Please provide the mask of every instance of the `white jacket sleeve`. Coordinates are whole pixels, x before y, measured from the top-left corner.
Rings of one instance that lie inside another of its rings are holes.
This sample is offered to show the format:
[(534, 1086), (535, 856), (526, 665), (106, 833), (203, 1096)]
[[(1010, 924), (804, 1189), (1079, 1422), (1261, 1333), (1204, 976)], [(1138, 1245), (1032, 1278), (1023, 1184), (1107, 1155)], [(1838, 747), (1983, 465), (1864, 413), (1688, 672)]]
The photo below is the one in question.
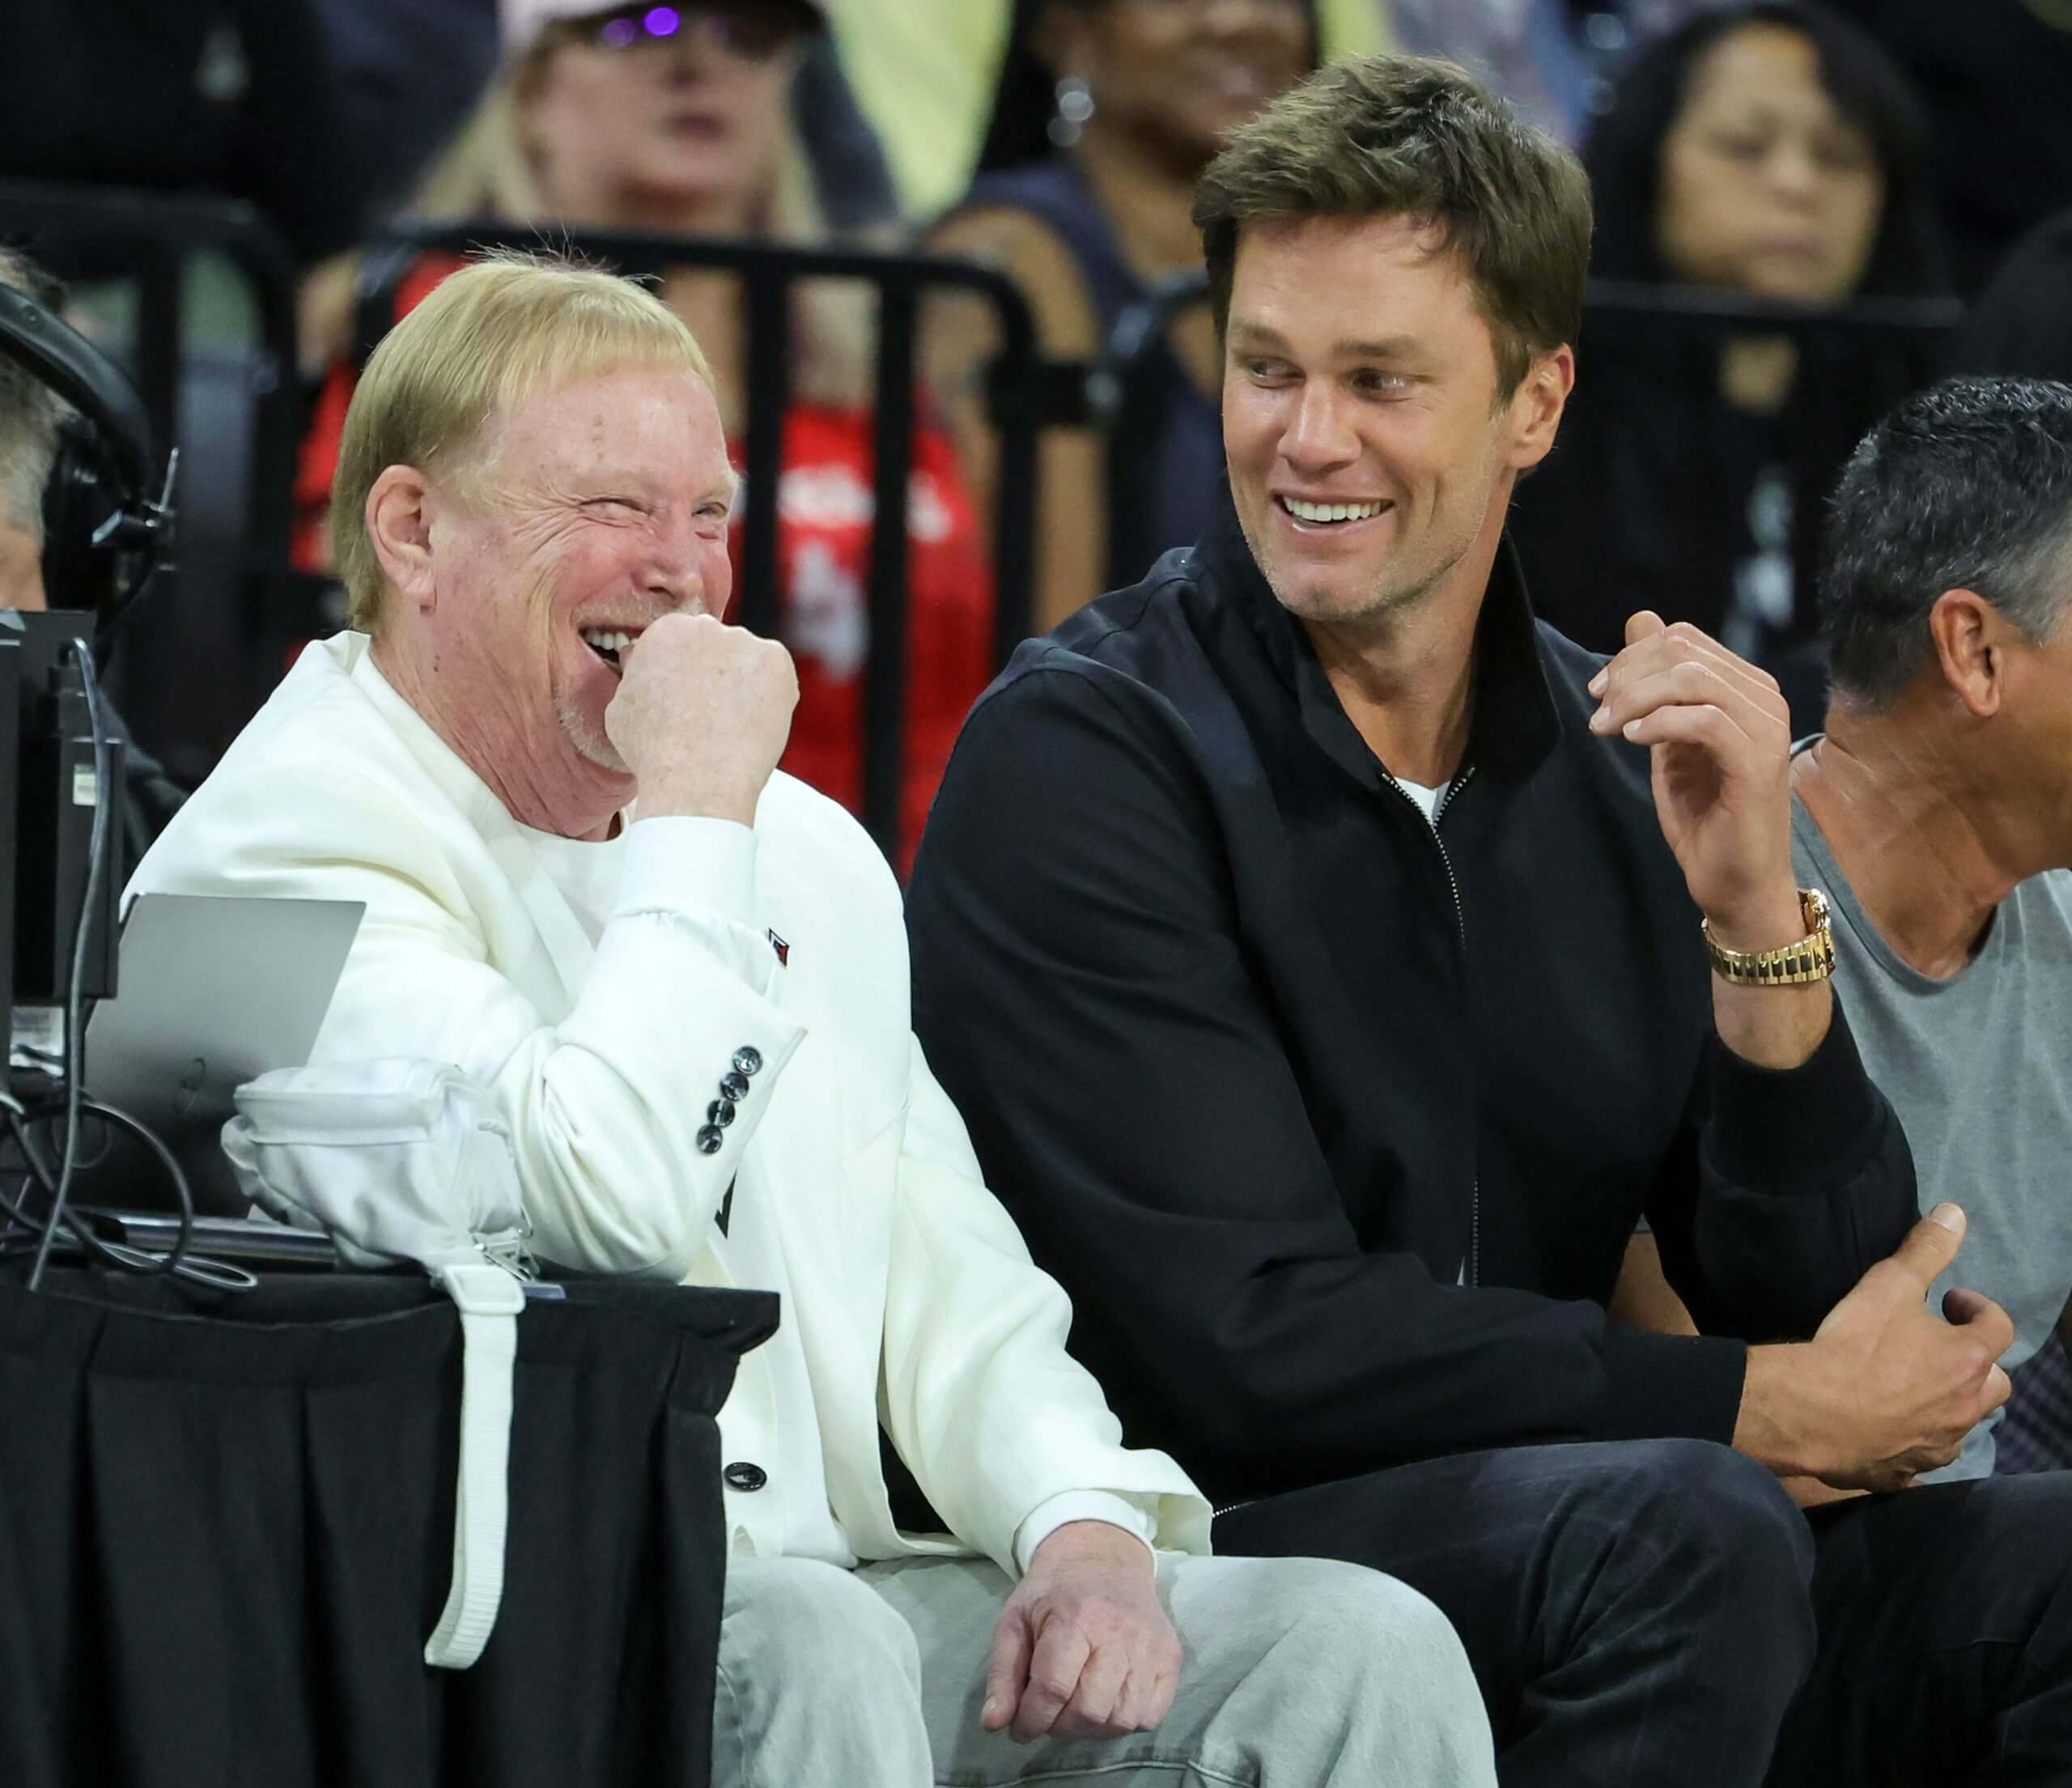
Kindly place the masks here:
[(1016, 1536), (1023, 1523), (1052, 1498), (1075, 1491), (1105, 1491), (1153, 1510), (1151, 1542), (1162, 1549), (1208, 1552), (1210, 1507), (1179, 1467), (1162, 1452), (1124, 1448), (1119, 1425), (1095, 1381), (1064, 1349), (1072, 1312), (1064, 1290), (1031, 1262), (1017, 1227), (983, 1183), (962, 1121), (915, 1044), (897, 1190), (892, 1272), (887, 1298), (880, 1417), (923, 1491), (953, 1531), (1017, 1575)]
[[(542, 1256), (572, 1267), (682, 1278), (692, 1263), (802, 1029), (766, 996), (777, 963), (752, 918), (755, 835), (747, 827), (718, 820), (655, 818), (634, 826), (620, 895), (573, 1009), (551, 1023), (522, 990), (489, 962), (476, 899), (424, 812), (380, 782), (342, 774), (305, 792), (306, 811), (283, 817), (270, 778), (207, 791), (140, 867), (131, 890), (363, 900), (367, 910), (313, 1053), (318, 1061), (411, 1055), (453, 1064), (490, 1086), (513, 1138), (523, 1196)], [(701, 1147), (699, 1135), (738, 1053), (756, 1067), (729, 1122)]]

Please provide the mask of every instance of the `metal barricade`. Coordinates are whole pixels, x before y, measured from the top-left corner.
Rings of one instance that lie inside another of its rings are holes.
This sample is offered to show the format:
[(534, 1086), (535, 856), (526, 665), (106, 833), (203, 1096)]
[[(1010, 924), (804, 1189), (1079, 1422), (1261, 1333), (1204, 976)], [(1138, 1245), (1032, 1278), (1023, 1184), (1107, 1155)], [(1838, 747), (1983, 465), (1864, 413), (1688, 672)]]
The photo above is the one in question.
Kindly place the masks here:
[(994, 648), (1001, 663), (1028, 631), (1035, 570), (1038, 432), (1047, 425), (1083, 414), (1076, 382), (1039, 358), (1033, 318), (1017, 286), (998, 270), (945, 258), (645, 233), (556, 230), (550, 244), (536, 229), (484, 222), (393, 227), (367, 253), (360, 304), (363, 355), (394, 320), (397, 291), (419, 254), (548, 247), (640, 278), (691, 268), (738, 277), (745, 327), (746, 416), (743, 452), (745, 494), (737, 612), (745, 625), (773, 637), (779, 631), (778, 503), (783, 425), (793, 384), (790, 354), (795, 288), (807, 281), (847, 281), (872, 288), (878, 303), (873, 423), (874, 502), (868, 586), (868, 639), (863, 699), (862, 822), (890, 857), (898, 860), (908, 592), (908, 495), (916, 424), (917, 333), (922, 300), (932, 292), (968, 293), (989, 304), (1002, 339), (988, 381), (987, 408), (1000, 450), (993, 514)]
[[(46, 183), (0, 182), (0, 233), (70, 280), (134, 292), (134, 320), (125, 359), (151, 418), (157, 450), (180, 446), (183, 471), (175, 502), (189, 522), (174, 568), (127, 625), (114, 662), (114, 690), (132, 730), (177, 774), (191, 779), (205, 772), (280, 674), (278, 643), (293, 627), (282, 612), (299, 587), (288, 564), (293, 484), (301, 420), (295, 371), (296, 275), (287, 248), (254, 210), (240, 202)], [(251, 341), (200, 368), (185, 317), (188, 268), (200, 257), (230, 268), (248, 299), (255, 329)], [(211, 403), (233, 410), (240, 452), (197, 434), (223, 417), (192, 402), (203, 373)], [(211, 475), (241, 473), (233, 489), (214, 489)], [(199, 526), (198, 492), (212, 501), (206, 526)]]

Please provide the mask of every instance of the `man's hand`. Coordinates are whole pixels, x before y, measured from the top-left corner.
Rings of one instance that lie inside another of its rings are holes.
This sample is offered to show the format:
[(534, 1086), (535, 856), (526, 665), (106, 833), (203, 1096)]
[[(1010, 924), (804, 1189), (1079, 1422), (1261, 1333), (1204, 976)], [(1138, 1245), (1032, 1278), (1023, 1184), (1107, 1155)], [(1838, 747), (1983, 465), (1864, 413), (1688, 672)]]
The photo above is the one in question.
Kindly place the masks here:
[(1172, 1705), (1182, 1659), (1179, 1641), (1157, 1595), (1153, 1559), (1140, 1539), (1104, 1522), (1068, 1522), (1043, 1540), (1002, 1611), (990, 1654), (982, 1723), (988, 1731), (1009, 1727), (1014, 1740), (1027, 1743), (1051, 1733), (1061, 1737), (1111, 1737), (1156, 1726)]
[(757, 800), (784, 750), (798, 694), (796, 670), (784, 647), (707, 615), (677, 613), (655, 620), (624, 654), (621, 685), (604, 714), (607, 735), (638, 783), (641, 816), (682, 815), (720, 818), (752, 825)]
[[(1728, 949), (1752, 953), (1785, 946), (1807, 935), (1790, 853), (1790, 712), (1773, 680), (1684, 622), (1666, 627), (1658, 617), (1645, 610), (1628, 619), (1626, 646), (1589, 684), (1602, 703), (1590, 724), (1599, 734), (1616, 733), (1650, 749), (1652, 788), (1659, 823), (1714, 941)], [(1734, 985), (1714, 977), (1714, 1018), (1721, 1040), (1744, 1061), (1782, 1070), (1805, 1063), (1826, 1036), (1832, 1015), (1832, 995), (1825, 983), (1786, 987)]]
[(1791, 862), (1790, 830), (1790, 714), (1774, 680), (1685, 622), (1667, 627), (1658, 615), (1644, 610), (1628, 619), (1625, 647), (1588, 686), (1602, 703), (1590, 724), (1600, 735), (1618, 734), (1650, 749), (1652, 785), (1658, 819), (1696, 903), (1722, 945), (1737, 950), (1761, 950), (1790, 943), (1805, 933)]
[(1887, 1491), (1905, 1488), (1917, 1473), (1947, 1464), (1957, 1456), (1967, 1433), (2010, 1395), (2008, 1375), (1995, 1363), (2014, 1340), (2013, 1324), (2000, 1306), (1973, 1291), (1952, 1290), (1944, 1298), (1945, 1324), (1924, 1307), (1928, 1288), (1958, 1253), (1965, 1224), (1961, 1210), (1946, 1203), (1914, 1227), (1893, 1255), (1875, 1265), (1828, 1315), (1811, 1343), (1751, 1348), (1734, 1445), (1781, 1473), (1815, 1476), (1832, 1486)]

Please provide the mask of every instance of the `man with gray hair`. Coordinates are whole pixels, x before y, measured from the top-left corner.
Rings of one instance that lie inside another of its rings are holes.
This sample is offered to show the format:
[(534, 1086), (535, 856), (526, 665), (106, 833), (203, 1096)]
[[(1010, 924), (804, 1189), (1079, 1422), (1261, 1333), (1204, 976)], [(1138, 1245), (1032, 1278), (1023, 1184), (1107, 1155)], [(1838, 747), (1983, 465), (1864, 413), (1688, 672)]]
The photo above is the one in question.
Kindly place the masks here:
[[(778, 771), (798, 687), (785, 649), (725, 624), (734, 477), (705, 358), (680, 319), (638, 286), (558, 262), (506, 256), (455, 273), (392, 331), (367, 363), (346, 422), (332, 512), (355, 626), (310, 648), (138, 872), (133, 890), (363, 900), (367, 911), (314, 1051), (317, 1064), (404, 1055), (457, 1065), (486, 1086), (506, 1128), (537, 1250), (565, 1266), (780, 1293), (780, 1331), (747, 1358), (719, 1419), (728, 1569), (711, 1732), (720, 1782), (792, 1785), (1204, 1778), (1433, 1788), (1494, 1783), (1492, 1743), (1463, 1650), (1431, 1603), (1381, 1574), (1331, 1564), (1208, 1559), (1208, 1504), (1169, 1458), (1126, 1448), (1098, 1386), (1064, 1352), (1071, 1309), (982, 1183), (962, 1123), (911, 1038), (898, 889), (876, 847), (836, 805)], [(890, 1506), (880, 1442), (902, 1458), (932, 1509), (902, 1523)], [(622, 1634), (570, 1633), (571, 1666), (614, 1654)]]
[[(1905, 1123), (1925, 1196), (1960, 1202), (1971, 1218), (1964, 1280), (2003, 1306), (2016, 1326), (2003, 1365), (2012, 1372), (2048, 1342), (2072, 1291), (2072, 1215), (2061, 1184), (2072, 1140), (2072, 640), (2062, 622), (2072, 592), (2072, 387), (2037, 379), (1951, 378), (1903, 404), (1870, 432), (1849, 462), (1834, 497), (1819, 597), (1834, 684), (1825, 733), (1802, 747), (1794, 760), (1794, 849), (1802, 876), (1824, 890), (1834, 911), (1838, 967), (1865, 1060)], [(1957, 1461), (1930, 1477), (1972, 1480), (1993, 1471), (1999, 1411), (1974, 1429)]]
[[(0, 608), (42, 611), (48, 605), (42, 571), (44, 539), (43, 496), (56, 457), (68, 407), (55, 393), (13, 358), (0, 355)], [(61, 298), (56, 282), (21, 253), (0, 246), (0, 284), (19, 291), (46, 309), (55, 309)]]

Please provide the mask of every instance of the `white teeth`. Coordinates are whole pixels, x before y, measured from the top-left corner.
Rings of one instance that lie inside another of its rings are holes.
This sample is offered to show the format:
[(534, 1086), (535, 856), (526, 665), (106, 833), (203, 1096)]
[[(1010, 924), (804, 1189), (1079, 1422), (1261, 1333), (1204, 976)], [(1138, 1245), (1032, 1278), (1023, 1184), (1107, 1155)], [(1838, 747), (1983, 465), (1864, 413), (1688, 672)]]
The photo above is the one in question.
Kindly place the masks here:
[(1281, 500), (1288, 511), (1297, 518), (1315, 524), (1366, 519), (1379, 513), (1386, 505), (1378, 502), (1355, 504), (1318, 504), (1284, 496)]
[(636, 636), (626, 632), (592, 628), (581, 629), (581, 636), (586, 643), (600, 650), (622, 653)]

